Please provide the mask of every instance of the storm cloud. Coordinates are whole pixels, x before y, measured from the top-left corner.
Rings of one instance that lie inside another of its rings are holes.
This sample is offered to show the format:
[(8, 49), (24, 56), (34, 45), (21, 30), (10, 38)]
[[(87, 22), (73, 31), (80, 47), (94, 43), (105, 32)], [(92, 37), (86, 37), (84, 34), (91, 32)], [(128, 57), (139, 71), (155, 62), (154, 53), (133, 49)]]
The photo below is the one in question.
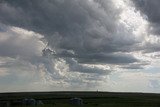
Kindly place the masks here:
[[(158, 5), (155, 0), (151, 4), (149, 0), (144, 1), (140, 0), (134, 1), (134, 6), (129, 4), (123, 0), (120, 1), (127, 4), (128, 8), (124, 7), (118, 7), (115, 0), (13, 0), (0, 0), (0, 57), (11, 58), (18, 60), (20, 63), (24, 61), (30, 66), (34, 66), (35, 71), (39, 71), (42, 77), (47, 81), (54, 84), (63, 84), (66, 86), (78, 86), (75, 84), (82, 84), (85, 86), (90, 86), (89, 83), (94, 86), (94, 85), (106, 80), (108, 75), (116, 70), (127, 69), (143, 69), (150, 64), (145, 56), (148, 53), (159, 52), (160, 48), (159, 43), (160, 39), (156, 36), (155, 38), (151, 37), (151, 33), (159, 34), (159, 20), (158, 11), (153, 11), (157, 9), (149, 9), (153, 7), (158, 8)], [(0, 67), (12, 68), (12, 65), (16, 66), (16, 64), (5, 63), (0, 65)], [(148, 20), (142, 15), (132, 9), (135, 8), (143, 13), (147, 16)], [(153, 29), (149, 28), (151, 25)], [(142, 21), (145, 23), (140, 24)], [(150, 29), (148, 33), (148, 28)]]
[(147, 18), (150, 23), (149, 32), (154, 33), (152, 34), (159, 35), (160, 33), (160, 11), (159, 11), (160, 9), (159, 4), (160, 6), (160, 1), (158, 0), (151, 0), (153, 1), (149, 0), (132, 0), (135, 5), (136, 9), (141, 11), (141, 14), (147, 17)]
[[(46, 0), (48, 1), (36, 1), (38, 0), (32, 1), (25, 0), (21, 1), (19, 0), (13, 1), (7, 0), (1, 3), (0, 12), (1, 14), (0, 19), (1, 23), (12, 26), (15, 26), (33, 31), (42, 34), (47, 41), (49, 45), (53, 48), (58, 52), (65, 50), (69, 50), (73, 51), (75, 55), (80, 62), (87, 63), (89, 62), (92, 63), (92, 60), (88, 61), (89, 58), (96, 59), (93, 63), (97, 62), (97, 63), (101, 62), (108, 63), (106, 62), (116, 63), (115, 59), (117, 58), (120, 63), (119, 59), (122, 59), (122, 63), (128, 63), (132, 63), (138, 61), (134, 58), (130, 58), (125, 54), (118, 56), (118, 54), (114, 55), (102, 55), (101, 53), (107, 54), (124, 51), (130, 51), (131, 46), (137, 43), (133, 36), (127, 36), (133, 34), (123, 29), (123, 25), (118, 24), (118, 17), (119, 11), (114, 6), (113, 2), (109, 0), (105, 1), (88, 1), (84, 0), (80, 1), (71, 0), (67, 1), (60, 0), (60, 1), (56, 0), (52, 1)], [(104, 61), (103, 59), (104, 56)]]

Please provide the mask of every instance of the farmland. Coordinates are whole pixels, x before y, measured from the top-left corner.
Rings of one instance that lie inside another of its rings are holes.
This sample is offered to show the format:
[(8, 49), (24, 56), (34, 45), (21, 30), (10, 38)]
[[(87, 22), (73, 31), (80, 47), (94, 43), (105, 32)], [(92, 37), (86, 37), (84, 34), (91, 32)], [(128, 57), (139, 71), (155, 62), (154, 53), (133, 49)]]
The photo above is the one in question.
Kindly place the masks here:
[[(70, 99), (76, 97), (83, 99), (83, 103), (82, 107), (159, 107), (160, 105), (160, 94), (146, 93), (122, 93), (104, 92), (16, 92), (12, 93), (0, 93), (0, 101), (19, 101), (25, 98), (34, 98), (34, 99), (43, 101), (44, 105), (38, 106), (36, 107), (76, 107), (72, 105), (69, 102)], [(13, 106), (16, 107), (24, 107), (19, 105), (20, 106)]]

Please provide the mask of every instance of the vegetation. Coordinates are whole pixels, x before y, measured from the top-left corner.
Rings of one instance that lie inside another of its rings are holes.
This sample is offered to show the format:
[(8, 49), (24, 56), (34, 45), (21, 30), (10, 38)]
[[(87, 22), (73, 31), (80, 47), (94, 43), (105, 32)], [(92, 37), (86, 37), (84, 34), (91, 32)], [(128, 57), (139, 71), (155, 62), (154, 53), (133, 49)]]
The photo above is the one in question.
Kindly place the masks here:
[[(38, 107), (77, 107), (75, 106), (74, 106), (69, 103), (69, 99), (75, 97), (79, 97), (83, 99), (83, 103), (82, 107), (159, 107), (160, 105), (160, 94), (153, 94), (135, 93), (117, 93), (99, 92), (34, 92), (30, 93), (8, 93), (0, 94), (0, 100), (19, 100), (25, 98), (33, 98), (37, 100), (42, 100), (44, 104), (45, 105), (37, 106)], [(24, 107), (22, 106), (14, 106), (17, 107)]]

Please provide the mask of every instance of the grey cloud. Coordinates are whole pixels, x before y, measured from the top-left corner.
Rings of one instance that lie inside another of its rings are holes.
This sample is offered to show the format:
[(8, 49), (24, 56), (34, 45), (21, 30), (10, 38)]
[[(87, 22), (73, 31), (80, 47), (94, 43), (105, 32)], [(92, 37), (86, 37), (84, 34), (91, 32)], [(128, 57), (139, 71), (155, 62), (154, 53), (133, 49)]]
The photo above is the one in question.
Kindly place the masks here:
[(69, 64), (70, 71), (75, 71), (85, 73), (90, 73), (102, 75), (106, 75), (110, 73), (112, 71), (110, 70), (104, 70), (97, 67), (91, 67), (85, 66), (81, 64), (78, 64), (75, 60), (71, 59), (66, 59), (67, 64)]
[(159, 52), (160, 50), (160, 44), (158, 43), (147, 43), (144, 47), (146, 48), (142, 51), (145, 53)]
[(77, 54), (71, 53), (67, 51), (62, 51), (59, 53), (55, 54), (55, 56), (60, 57), (65, 57), (78, 59), (76, 60), (80, 63), (97, 64), (106, 64), (104, 63), (111, 64), (127, 64), (137, 62), (139, 62), (139, 60), (135, 58), (131, 55), (130, 54), (118, 53), (96, 53), (86, 54), (80, 53), (82, 54)]
[[(22, 0), (24, 1), (19, 0), (13, 1), (9, 0), (5, 0), (7, 1), (1, 3), (0, 12), (0, 21), (5, 24), (12, 26), (15, 26), (34, 31), (43, 34), (49, 45), (57, 52), (62, 49), (67, 51), (70, 50), (77, 54), (77, 61), (85, 63), (95, 63), (95, 61), (102, 63), (111, 63), (120, 64), (122, 58), (122, 63), (132, 63), (138, 61), (133, 56), (129, 57), (124, 55), (122, 56), (114, 56), (110, 55), (106, 56), (99, 55), (99, 56), (93, 54), (98, 53), (104, 53), (125, 52), (131, 51), (131, 47), (139, 42), (132, 37), (127, 35), (132, 35), (132, 33), (123, 29), (124, 27), (122, 24), (118, 23), (118, 15), (120, 11), (114, 7), (112, 1), (108, 0), (107, 1), (101, 0), (102, 1), (96, 0), (90, 3), (88, 0), (74, 1), (76, 0), (62, 1), (55, 0), (51, 1), (48, 0), (39, 2), (41, 1)], [(86, 62), (82, 57), (86, 58)], [(93, 57), (93, 60), (88, 59)], [(113, 62), (112, 60), (113, 57)]]
[(139, 62), (139, 60), (138, 60), (131, 55), (121, 54), (94, 54), (90, 55), (87, 55), (87, 56), (83, 58), (82, 56), (82, 58), (78, 58), (78, 62), (83, 63), (97, 64), (99, 63), (103, 64), (102, 63), (104, 64), (106, 63), (109, 64), (119, 64), (117, 65), (121, 64), (119, 65), (123, 64), (127, 64), (137, 62)]
[(7, 29), (5, 25), (1, 23), (0, 24), (0, 32), (4, 32), (8, 30)]
[(143, 69), (145, 68), (141, 65), (133, 64), (132, 65), (128, 65), (121, 68), (126, 69), (134, 69), (132, 70), (139, 69)]
[(124, 65), (120, 68), (127, 69), (134, 69), (132, 70), (139, 69), (144, 69), (146, 66), (151, 64), (151, 63), (147, 61), (143, 61), (139, 63), (127, 64), (129, 65)]
[(150, 40), (148, 41), (143, 41), (145, 42), (140, 45), (136, 47), (135, 46), (135, 50), (141, 51), (143, 54), (148, 53), (159, 52), (160, 50), (160, 38), (154, 35), (150, 35), (152, 36), (146, 37)]
[(25, 58), (26, 57), (34, 57), (34, 56), (36, 57), (41, 56), (41, 50), (43, 47), (43, 43), (38, 39), (40, 38), (35, 36), (37, 35), (28, 35), (22, 32), (23, 33), (13, 31), (12, 29), (6, 26), (0, 26), (6, 29), (3, 30), (5, 31), (0, 32), (0, 38), (1, 36), (0, 43), (0, 56), (7, 57), (13, 57), (11, 58), (21, 57)]
[[(124, 25), (118, 22), (119, 18), (120, 10), (115, 8), (112, 0), (94, 0), (91, 2), (88, 0), (36, 0), (6, 0), (0, 3), (0, 23), (10, 27), (14, 26), (41, 34), (45, 37), (43, 39), (47, 45), (45, 49), (37, 50), (37, 42), (41, 39), (34, 41), (31, 39), (24, 41), (20, 39), (18, 40), (16, 34), (13, 33), (14, 37), (4, 42), (0, 42), (0, 49), (3, 48), (3, 52), (0, 53), (1, 56), (7, 56), (12, 57), (21, 56), (20, 60), (28, 61), (32, 64), (37, 67), (38, 70), (43, 70), (46, 75), (45, 79), (48, 81), (55, 82), (55, 84), (66, 84), (76, 86), (82, 83), (86, 87), (91, 85), (93, 86), (98, 85), (99, 82), (107, 79), (102, 76), (106, 76), (114, 70), (108, 70), (97, 67), (89, 67), (84, 64), (100, 64), (121, 65), (119, 66), (125, 65), (132, 64), (140, 61), (127, 52), (131, 52), (134, 46), (139, 43), (139, 40), (136, 40), (134, 36), (130, 30), (125, 29)], [(65, 60), (66, 64), (62, 65), (65, 66), (57, 68), (57, 63), (62, 63), (59, 59)], [(64, 70), (63, 71), (64, 67), (69, 68)], [(36, 52), (40, 53), (40, 57)], [(8, 67), (13, 66), (8, 64)]]
[(159, 10), (160, 8), (159, 7), (160, 3), (159, 0), (151, 0), (153, 1), (149, 0), (133, 0), (133, 1), (137, 7), (139, 9), (148, 16), (148, 20), (154, 23), (160, 22)]
[[(4, 0), (0, 2), (0, 23), (0, 34), (2, 32), (10, 37), (4, 41), (0, 41), (0, 57), (7, 57), (18, 58), (38, 68), (34, 69), (38, 69), (43, 77), (51, 83), (56, 84), (65, 84), (70, 85), (74, 87), (82, 86), (86, 87), (95, 86), (101, 81), (105, 81), (108, 74), (114, 70), (110, 69), (108, 70), (97, 67), (92, 67), (86, 66), (91, 64), (95, 65), (100, 64), (118, 65), (124, 69), (143, 69), (145, 65), (141, 60), (137, 59), (131, 54), (128, 52), (139, 51), (144, 51), (146, 52), (151, 51), (159, 49), (158, 45), (156, 49), (152, 48), (153, 44), (150, 48), (149, 46), (143, 47), (138, 47), (141, 41), (136, 39), (136, 38), (131, 30), (127, 30), (122, 23), (119, 22), (119, 17), (121, 10), (117, 9), (114, 4), (112, 0), (92, 0), (92, 3), (88, 0)], [(21, 35), (6, 29), (13, 26), (17, 27), (38, 33), (44, 36), (43, 40), (46, 41), (42, 44), (47, 44), (46, 49), (40, 48), (39, 50), (39, 42), (43, 38), (38, 38), (36, 39), (32, 38), (24, 40), (20, 37), (26, 35)], [(158, 19), (154, 19), (150, 13), (144, 12), (148, 16), (148, 20), (151, 22), (152, 26), (158, 26)], [(17, 66), (25, 66), (20, 63), (8, 63), (1, 64), (0, 67), (11, 68)], [(142, 12), (141, 6), (136, 5)], [(158, 27), (156, 28), (154, 32), (158, 32)], [(64, 61), (60, 62), (62, 58)]]
[(160, 6), (160, 1), (158, 0), (132, 0), (136, 7), (136, 9), (141, 11), (141, 13), (147, 16), (148, 20), (150, 23), (150, 25), (149, 32), (154, 34), (159, 35), (160, 33), (160, 9), (159, 4)]

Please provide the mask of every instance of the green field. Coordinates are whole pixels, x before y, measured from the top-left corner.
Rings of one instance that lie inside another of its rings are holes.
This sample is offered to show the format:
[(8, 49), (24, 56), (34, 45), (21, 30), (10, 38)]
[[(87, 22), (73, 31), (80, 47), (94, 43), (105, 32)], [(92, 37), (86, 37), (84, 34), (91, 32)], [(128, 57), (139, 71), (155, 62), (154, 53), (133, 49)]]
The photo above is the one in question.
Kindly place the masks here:
[[(160, 94), (134, 93), (118, 93), (100, 92), (27, 92), (29, 93), (24, 92), (20, 93), (1, 93), (0, 96), (0, 100), (3, 101), (7, 101), (5, 100), (11, 101), (16, 100), (20, 100), (24, 98), (33, 98), (37, 100), (42, 100), (44, 104), (43, 106), (35, 106), (38, 107), (76, 107), (69, 103), (69, 99), (74, 97), (78, 97), (83, 99), (84, 105), (83, 103), (82, 107), (160, 107)], [(16, 107), (23, 107), (21, 106), (13, 106)]]

